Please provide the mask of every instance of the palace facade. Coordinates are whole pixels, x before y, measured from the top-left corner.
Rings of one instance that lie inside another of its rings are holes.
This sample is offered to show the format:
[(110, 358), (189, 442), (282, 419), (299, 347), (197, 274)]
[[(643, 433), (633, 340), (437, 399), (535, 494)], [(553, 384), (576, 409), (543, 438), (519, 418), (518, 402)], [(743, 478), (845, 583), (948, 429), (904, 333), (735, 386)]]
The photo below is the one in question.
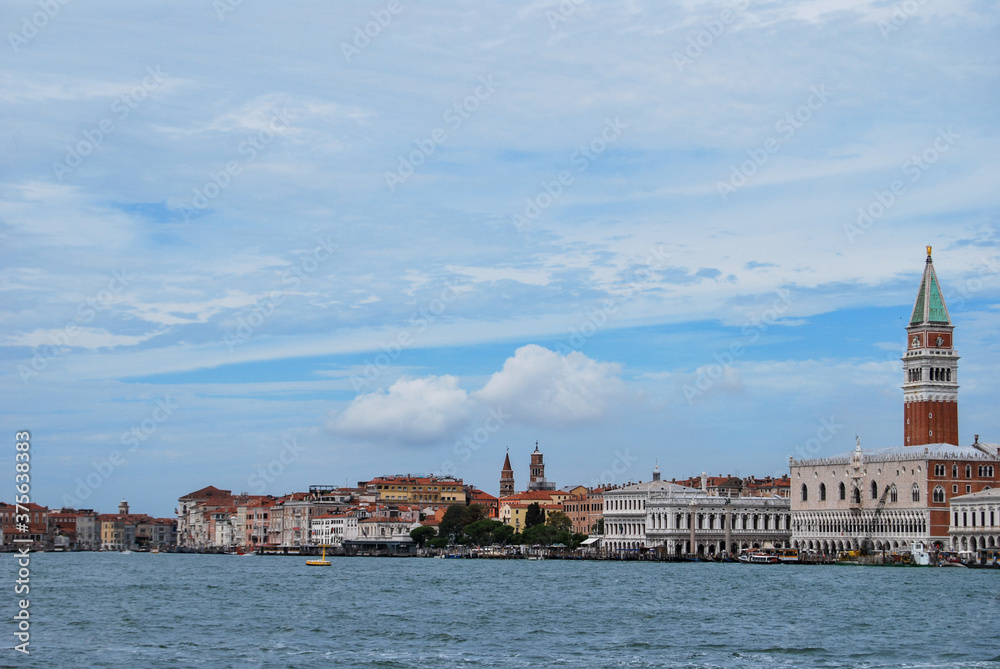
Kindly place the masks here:
[(712, 494), (708, 491), (661, 480), (657, 468), (652, 481), (604, 490), (604, 526), (603, 549), (607, 552), (638, 551), (644, 549), (659, 549), (670, 555), (716, 555), (725, 552), (733, 556), (743, 548), (788, 547), (791, 537), (791, 519), (788, 499), (784, 497), (731, 497)]
[(972, 445), (959, 445), (958, 422), (958, 356), (954, 346), (954, 330), (933, 265), (929, 246), (924, 271), (907, 330), (907, 351), (903, 357), (904, 429), (902, 446), (862, 451), (859, 440), (853, 452), (824, 458), (790, 460), (793, 545), (827, 553), (864, 547), (878, 551), (907, 548), (912, 541), (921, 541), (936, 549), (949, 547), (949, 504), (952, 498), (994, 487), (1000, 482), (1000, 445), (979, 443), (978, 434)]

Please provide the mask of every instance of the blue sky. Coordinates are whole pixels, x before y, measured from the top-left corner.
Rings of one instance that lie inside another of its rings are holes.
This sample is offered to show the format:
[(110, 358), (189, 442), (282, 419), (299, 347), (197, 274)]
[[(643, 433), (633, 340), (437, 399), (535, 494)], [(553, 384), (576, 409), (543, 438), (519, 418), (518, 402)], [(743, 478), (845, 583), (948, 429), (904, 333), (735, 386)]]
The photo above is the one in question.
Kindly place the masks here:
[(870, 447), (899, 445), (902, 431), (900, 351), (929, 243), (955, 325), (961, 364), (961, 440), (1000, 441), (994, 408), (1000, 305), (997, 7), (988, 2), (767, 2), (285, 3), (206, 3), (4, 3), (1, 57), (0, 216), (3, 423), (12, 442), (16, 429), (33, 432), (33, 495), (39, 503), (112, 509), (124, 497), (138, 510), (167, 516), (180, 495), (206, 485), (274, 494), (390, 473), (451, 472), (494, 493), (507, 447), (521, 487), (536, 439), (558, 485), (646, 479), (656, 461), (667, 477), (708, 473), (780, 474), (790, 454), (832, 454), (852, 447), (856, 433)]

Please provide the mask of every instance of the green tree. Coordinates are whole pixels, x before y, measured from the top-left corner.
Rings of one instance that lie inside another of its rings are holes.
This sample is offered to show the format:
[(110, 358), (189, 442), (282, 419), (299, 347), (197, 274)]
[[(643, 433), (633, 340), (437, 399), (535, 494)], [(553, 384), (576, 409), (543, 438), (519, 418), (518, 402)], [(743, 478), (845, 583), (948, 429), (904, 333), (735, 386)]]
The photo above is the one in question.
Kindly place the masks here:
[(428, 546), (439, 549), (446, 548), (449, 544), (449, 540), (444, 537), (436, 537), (428, 541)]
[(493, 520), (487, 518), (472, 523), (466, 526), (464, 530), (465, 534), (470, 540), (472, 544), (479, 545), (486, 545), (492, 542), (492, 536), (494, 531), (503, 525), (500, 521)]
[(493, 530), (492, 537), (493, 542), (502, 546), (512, 543), (515, 536), (514, 528), (508, 525), (500, 524), (500, 526)]
[(561, 532), (569, 532), (572, 528), (572, 521), (567, 514), (561, 511), (552, 511), (547, 516), (545, 522), (548, 525)]
[(533, 502), (527, 508), (525, 514), (525, 529), (530, 528), (534, 526), (543, 524), (545, 521), (545, 513), (537, 502)]
[(449, 506), (440, 522), (438, 531), (440, 536), (454, 542), (462, 536), (465, 525), (465, 517), (466, 509), (465, 505), (455, 504)]
[(604, 535), (604, 529), (605, 525), (603, 516), (596, 521), (595, 525), (594, 534), (599, 535)]
[(410, 537), (422, 548), (428, 540), (433, 539), (437, 534), (437, 530), (432, 526), (421, 526), (410, 531)]
[(577, 533), (573, 533), (565, 543), (572, 549), (575, 549), (580, 546), (580, 544), (588, 538), (587, 534)]
[(538, 524), (525, 529), (522, 535), (522, 542), (527, 545), (549, 545), (553, 543), (558, 543), (564, 534), (553, 527), (545, 524)]
[(466, 507), (465, 512), (463, 516), (464, 524), (467, 525), (486, 519), (489, 517), (488, 509), (482, 504), (472, 504)]

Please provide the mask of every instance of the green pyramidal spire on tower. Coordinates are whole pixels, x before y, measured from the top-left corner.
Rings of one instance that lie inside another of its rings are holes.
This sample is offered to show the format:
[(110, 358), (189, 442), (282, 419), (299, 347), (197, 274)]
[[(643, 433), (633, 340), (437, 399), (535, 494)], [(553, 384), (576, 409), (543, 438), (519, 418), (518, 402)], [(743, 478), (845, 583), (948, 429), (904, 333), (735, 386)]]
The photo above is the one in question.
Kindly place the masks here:
[(941, 292), (932, 261), (930, 245), (927, 249), (928, 253), (924, 272), (910, 321), (910, 326), (926, 324), (938, 324), (951, 325), (950, 319), (944, 299)]

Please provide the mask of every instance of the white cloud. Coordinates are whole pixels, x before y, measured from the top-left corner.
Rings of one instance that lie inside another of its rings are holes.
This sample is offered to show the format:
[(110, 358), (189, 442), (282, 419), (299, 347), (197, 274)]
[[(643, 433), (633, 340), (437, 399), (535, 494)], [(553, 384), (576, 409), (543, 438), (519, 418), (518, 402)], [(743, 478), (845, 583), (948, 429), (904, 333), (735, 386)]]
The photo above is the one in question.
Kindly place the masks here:
[(518, 349), (513, 357), (507, 359), (501, 371), (494, 374), (483, 388), (473, 395), (486, 405), (501, 407), (512, 416), (514, 421), (537, 425), (565, 425), (591, 422), (602, 418), (608, 409), (625, 396), (625, 386), (620, 377), (620, 365), (612, 363), (600, 363), (577, 351), (572, 352), (565, 356), (537, 345), (527, 345)]
[(66, 346), (92, 349), (111, 348), (121, 346), (135, 346), (159, 334), (159, 332), (154, 332), (141, 335), (125, 335), (110, 333), (106, 330), (74, 326), (73, 328), (53, 329), (46, 330), (40, 329), (32, 332), (10, 335), (2, 341), (2, 345), (39, 347), (46, 346)]
[(385, 439), (408, 442), (430, 442), (444, 438), (468, 419), (470, 408), (469, 398), (465, 390), (459, 388), (457, 377), (449, 376), (432, 376), (414, 379), (403, 378), (391, 385), (388, 391), (377, 391), (360, 395), (334, 420), (332, 426), (338, 431), (346, 435), (371, 439)]

